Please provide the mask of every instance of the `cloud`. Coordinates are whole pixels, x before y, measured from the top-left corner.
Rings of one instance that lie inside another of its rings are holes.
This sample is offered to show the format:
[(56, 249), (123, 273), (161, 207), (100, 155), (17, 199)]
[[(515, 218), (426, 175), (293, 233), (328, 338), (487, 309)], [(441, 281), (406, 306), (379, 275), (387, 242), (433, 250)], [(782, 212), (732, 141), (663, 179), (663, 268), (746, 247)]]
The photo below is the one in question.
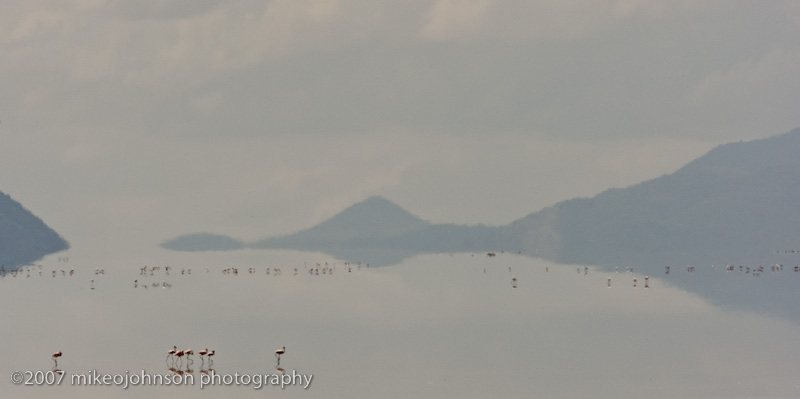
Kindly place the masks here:
[(434, 3), (429, 12), (426, 18), (426, 22), (422, 31), (424, 36), (434, 39), (450, 39), (463, 36), (464, 34), (478, 29), (483, 21), (492, 4), (490, 1), (484, 0), (459, 1), (453, 0), (439, 0)]
[(221, 0), (177, 0), (166, 2), (155, 0), (144, 0), (133, 2), (126, 2), (98, 0), (96, 5), (98, 8), (102, 7), (107, 13), (119, 19), (131, 21), (144, 20), (178, 20), (190, 18), (210, 11), (222, 5), (225, 2)]
[[(737, 138), (764, 136), (755, 126), (735, 122), (742, 112), (701, 114), (696, 106), (715, 83), (710, 75), (730, 70), (743, 59), (756, 59), (771, 49), (788, 49), (786, 31), (773, 28), (776, 17), (791, 22), (784, 5), (749, 7), (746, 3), (684, 2), (656, 3), (633, 0), (573, 2), (482, 1), (426, 1), (410, 2), (325, 0), (254, 2), (147, 2), (128, 3), (97, 1), (58, 3), (11, 2), (0, 6), (0, 29), (6, 61), (0, 70), (9, 79), (0, 106), (29, 129), (56, 131), (106, 130), (112, 134), (202, 136), (367, 133), (397, 128), (408, 131), (469, 135), (526, 133), (535, 137), (561, 138), (699, 135), (735, 128)], [(787, 111), (776, 112), (762, 102), (752, 106), (764, 115), (759, 121), (776, 120), (765, 129), (774, 134), (799, 121)], [(785, 55), (783, 69), (790, 69), (794, 59)]]
[[(700, 120), (708, 127), (718, 124), (725, 128), (732, 128), (734, 124), (744, 123), (753, 130), (776, 125), (776, 116), (779, 121), (775, 131), (788, 130), (796, 126), (782, 121), (792, 121), (800, 104), (800, 81), (795, 77), (800, 69), (800, 47), (781, 47), (771, 49), (759, 57), (745, 59), (724, 69), (711, 72), (696, 84), (684, 97), (686, 103), (701, 115)], [(744, 120), (732, 119), (726, 124), (726, 116), (731, 114), (748, 115)], [(771, 104), (767, 110), (762, 104)]]
[(8, 43), (25, 55), (44, 58), (55, 54), (60, 60), (51, 67), (71, 71), (73, 77), (80, 80), (109, 79), (120, 81), (126, 84), (161, 83), (166, 80), (197, 75), (194, 79), (201, 79), (221, 70), (244, 68), (285, 52), (292, 52), (312, 44), (319, 38), (320, 30), (337, 18), (341, 2), (334, 0), (286, 1), (279, 0), (265, 3), (208, 1), (202, 2), (110, 2), (51, 4), (24, 6), (9, 9), (6, 15)]
[(800, 47), (795, 48), (776, 48), (755, 59), (746, 59), (726, 69), (712, 72), (696, 85), (686, 97), (689, 102), (699, 105), (710, 105), (725, 99), (731, 99), (737, 103), (746, 98), (750, 98), (756, 103), (765, 100), (764, 96), (768, 94), (772, 96), (777, 93), (782, 97), (791, 92), (795, 92), (800, 85), (794, 77), (800, 62)]
[(597, 30), (624, 19), (638, 16), (656, 17), (691, 8), (701, 8), (703, 4), (696, 2), (680, 2), (658, 3), (635, 0), (611, 0), (534, 2), (521, 0), (488, 1), (484, 0), (457, 1), (453, 0), (436, 0), (432, 5), (425, 18), (425, 23), (422, 29), (422, 37), (433, 40), (445, 40), (466, 41), (490, 38), (519, 41), (566, 38), (573, 39), (588, 35)]

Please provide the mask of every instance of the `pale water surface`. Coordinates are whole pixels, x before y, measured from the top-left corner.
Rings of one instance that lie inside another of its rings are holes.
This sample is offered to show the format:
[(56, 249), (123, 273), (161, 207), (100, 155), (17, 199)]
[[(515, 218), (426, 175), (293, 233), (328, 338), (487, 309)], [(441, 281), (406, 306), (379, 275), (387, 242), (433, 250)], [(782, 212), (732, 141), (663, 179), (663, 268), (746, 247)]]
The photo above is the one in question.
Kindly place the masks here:
[[(559, 265), (510, 253), (419, 256), (389, 268), (349, 264), (322, 254), (281, 251), (178, 253), (151, 247), (94, 247), (74, 245), (72, 250), (47, 257), (26, 272), (0, 279), (3, 328), (1, 348), (4, 398), (56, 396), (65, 398), (214, 397), (471, 398), (502, 397), (626, 398), (799, 397), (800, 325), (775, 317), (719, 308), (670, 284), (666, 276), (652, 276), (644, 289), (644, 276), (628, 272), (609, 273), (574, 265)], [(178, 369), (194, 377), (194, 386), (71, 386), (70, 376), (95, 370), (99, 373), (172, 374), (165, 356), (174, 344), (180, 349), (215, 349), (213, 371), (219, 374), (276, 374), (275, 348), (287, 347), (279, 366), (287, 373), (313, 374), (311, 386), (264, 387), (256, 391), (251, 385), (200, 387), (201, 371), (209, 368), (196, 354), (189, 374), (185, 363)], [(66, 376), (59, 387), (13, 385), (9, 378), (13, 371), (50, 371), (55, 366), (49, 355), (62, 350), (58, 365)], [(140, 275), (143, 266), (162, 268), (152, 274)], [(238, 274), (222, 272), (229, 268), (238, 268)], [(720, 271), (719, 278), (735, 278)], [(319, 276), (308, 272), (319, 267)]]

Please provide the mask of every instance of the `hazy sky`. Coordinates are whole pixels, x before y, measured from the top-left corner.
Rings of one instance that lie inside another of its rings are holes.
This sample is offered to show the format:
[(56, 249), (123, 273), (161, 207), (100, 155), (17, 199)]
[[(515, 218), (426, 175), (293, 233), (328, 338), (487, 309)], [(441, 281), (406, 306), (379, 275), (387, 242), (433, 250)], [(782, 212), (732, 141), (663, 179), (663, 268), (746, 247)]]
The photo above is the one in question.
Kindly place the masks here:
[(789, 1), (570, 1), (534, 2), (518, 0), (360, 1), (119, 1), (87, 0), (83, 1), (13, 1), (0, 3), (0, 187), (72, 242), (124, 237), (148, 245), (187, 232), (210, 231), (251, 239), (293, 232), (321, 221), (345, 207), (372, 195), (383, 195), (425, 219), (436, 222), (503, 224), (573, 196), (590, 196), (612, 186), (622, 187), (671, 172), (720, 143), (766, 137), (800, 126), (800, 3)]

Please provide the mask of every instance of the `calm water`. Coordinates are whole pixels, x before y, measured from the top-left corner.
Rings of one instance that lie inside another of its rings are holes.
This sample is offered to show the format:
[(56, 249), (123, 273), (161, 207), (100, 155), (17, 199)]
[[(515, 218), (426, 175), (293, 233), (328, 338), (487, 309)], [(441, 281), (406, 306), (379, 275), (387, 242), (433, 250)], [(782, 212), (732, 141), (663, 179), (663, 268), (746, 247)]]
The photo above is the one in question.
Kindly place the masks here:
[[(799, 397), (800, 325), (778, 318), (716, 307), (699, 297), (672, 286), (663, 276), (652, 276), (646, 289), (643, 276), (628, 272), (608, 273), (508, 254), (464, 254), (419, 256), (392, 267), (347, 266), (341, 261), (322, 254), (274, 251), (176, 253), (149, 246), (95, 248), (73, 244), (73, 250), (43, 258), (40, 278), (38, 267), (1, 280), (3, 330), (1, 348), (4, 397), (170, 397), (292, 397), (395, 398), (666, 397)], [(166, 357), (173, 345), (198, 351), (206, 347), (216, 351), (212, 368), (195, 354), (192, 366), (172, 367), (194, 377), (192, 386), (71, 386), (71, 376), (90, 372), (176, 375)], [(250, 385), (199, 387), (203, 370), (221, 375), (278, 373), (274, 350), (287, 346), (279, 366), (287, 373), (313, 374), (310, 386), (264, 387), (257, 390)], [(51, 353), (63, 351), (57, 365), (66, 375), (59, 387), (16, 386), (8, 379), (13, 371), (52, 371)], [(141, 267), (161, 269), (142, 275)], [(238, 268), (238, 274), (222, 272), (229, 268)], [(308, 272), (319, 267), (319, 275)]]

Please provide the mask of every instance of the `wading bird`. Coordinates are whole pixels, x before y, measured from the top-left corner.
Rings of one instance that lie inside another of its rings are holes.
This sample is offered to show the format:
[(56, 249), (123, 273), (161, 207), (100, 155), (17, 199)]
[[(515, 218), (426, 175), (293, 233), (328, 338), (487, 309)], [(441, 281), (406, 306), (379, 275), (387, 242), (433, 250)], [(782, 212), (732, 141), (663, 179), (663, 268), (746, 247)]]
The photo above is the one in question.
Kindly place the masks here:
[(57, 367), (57, 358), (61, 357), (62, 356), (62, 352), (60, 351), (52, 354), (52, 359), (53, 359), (55, 363), (55, 367)]
[(209, 352), (208, 351), (207, 355), (209, 362), (209, 367), (212, 363), (213, 365), (213, 360), (210, 358), (215, 355), (215, 350), (213, 350)]
[(184, 356), (185, 352), (182, 350), (180, 350), (175, 353), (175, 356), (177, 356), (179, 361), (179, 364), (182, 364), (182, 357)]
[(187, 359), (187, 366), (192, 363), (193, 363), (193, 361), (190, 356), (194, 354), (194, 353), (193, 349), (187, 349), (185, 352)]
[(279, 363), (280, 361), (280, 356), (284, 354), (285, 352), (285, 346), (282, 347), (282, 348), (275, 351), (275, 356), (277, 357), (278, 361)]
[(170, 358), (171, 356), (173, 359), (173, 364), (174, 362), (174, 356), (177, 351), (177, 347), (175, 346), (173, 346), (173, 349), (169, 350), (168, 353), (166, 360), (168, 361)]

